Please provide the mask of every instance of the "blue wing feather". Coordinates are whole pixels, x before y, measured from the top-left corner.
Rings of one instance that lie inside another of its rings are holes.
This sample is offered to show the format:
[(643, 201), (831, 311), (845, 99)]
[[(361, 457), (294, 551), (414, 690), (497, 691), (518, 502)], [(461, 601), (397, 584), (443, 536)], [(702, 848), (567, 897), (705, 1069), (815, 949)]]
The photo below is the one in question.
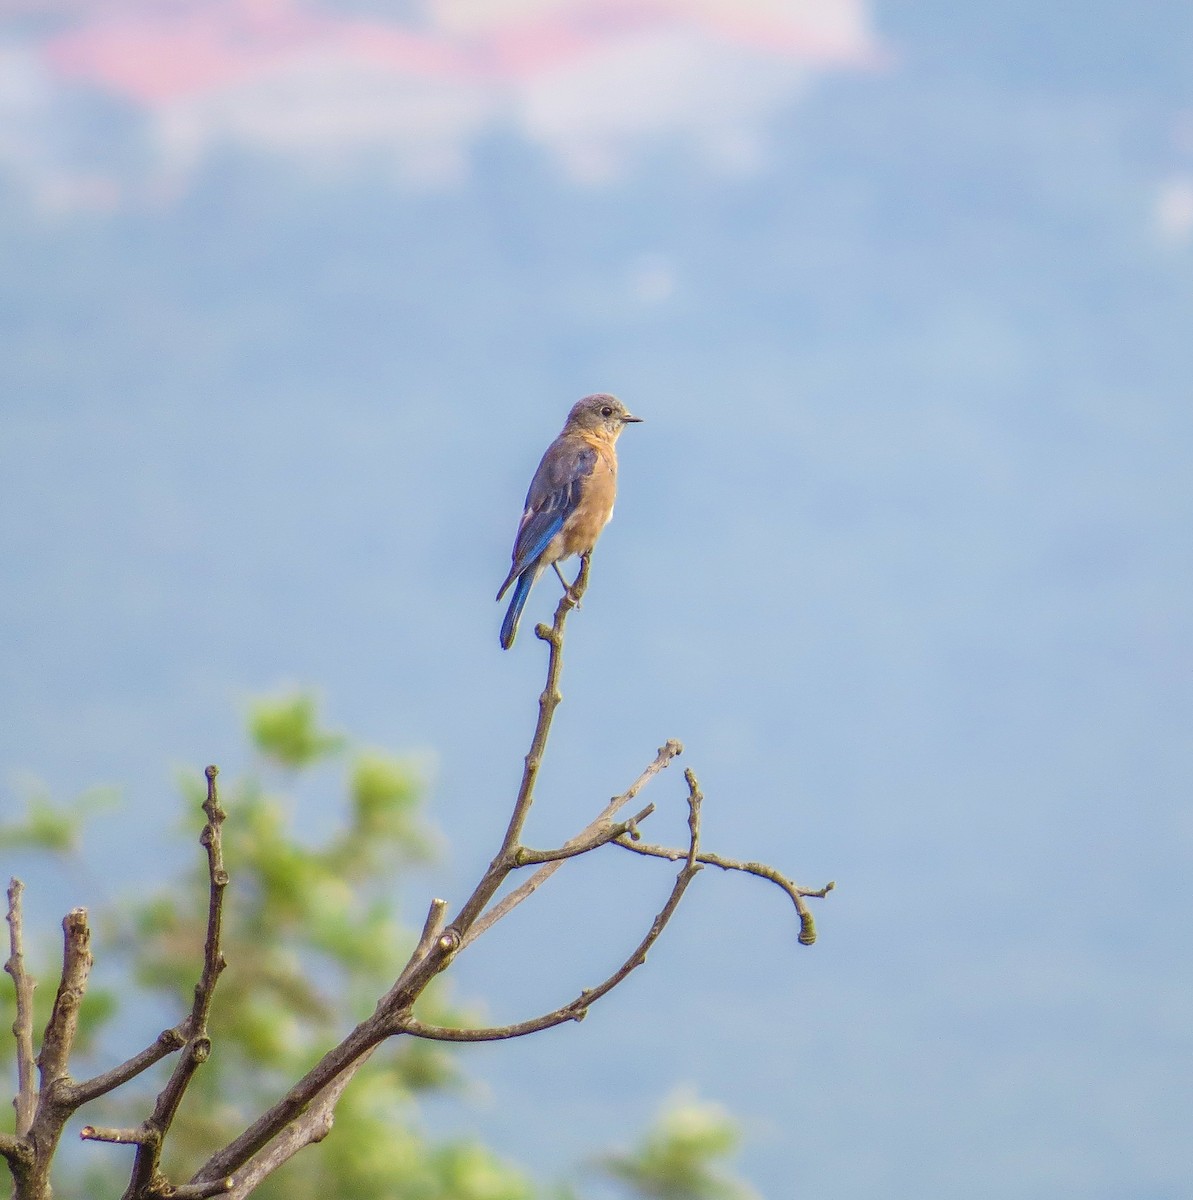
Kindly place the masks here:
[(499, 601), (516, 578), (518, 580), (501, 628), (501, 645), (508, 649), (515, 637), (520, 617), (530, 591), (542, 567), (540, 560), (550, 543), (580, 503), (584, 481), (591, 475), (597, 459), (597, 451), (582, 439), (562, 435), (547, 449), (531, 482), (514, 546), (510, 571), (496, 596)]
[(513, 644), (522, 611), (534, 581), (534, 571), (527, 571), (518, 580), (501, 627), (500, 641), (503, 648), (507, 649)]
[(554, 442), (543, 457), (528, 489), (523, 516), (515, 541), (510, 572), (498, 595), (499, 599), (514, 579), (536, 563), (550, 542), (579, 504), (584, 480), (591, 474), (597, 458), (597, 451), (584, 440), (561, 437)]

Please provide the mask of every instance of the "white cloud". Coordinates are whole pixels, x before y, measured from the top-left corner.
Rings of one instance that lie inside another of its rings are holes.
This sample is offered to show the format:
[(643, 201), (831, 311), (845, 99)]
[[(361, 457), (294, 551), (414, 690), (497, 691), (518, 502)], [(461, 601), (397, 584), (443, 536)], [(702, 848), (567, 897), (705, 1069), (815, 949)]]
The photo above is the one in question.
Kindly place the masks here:
[(1165, 181), (1159, 188), (1156, 196), (1154, 214), (1155, 226), (1161, 237), (1169, 243), (1186, 244), (1193, 238), (1193, 177), (1179, 176)]
[(14, 168), (24, 174), (41, 174), (49, 165), (49, 148), (45, 133), (52, 112), (55, 87), (49, 73), (30, 48), (12, 43), (0, 45), (0, 163)]
[(759, 157), (758, 139), (768, 116), (798, 95), (810, 78), (807, 67), (787, 60), (770, 61), (746, 50), (717, 44), (705, 33), (686, 26), (654, 30), (600, 46), (577, 63), (569, 63), (518, 82), (514, 120), (526, 138), (550, 148), (576, 176), (600, 181), (622, 169), (634, 154), (666, 141), (679, 140), (712, 166), (753, 166)]
[(40, 209), (47, 212), (112, 209), (120, 203), (120, 186), (115, 174), (72, 159), (70, 131), (74, 119), (58, 83), (31, 46), (0, 42), (0, 171), (21, 181), (32, 195)]
[(466, 150), (472, 139), (491, 121), (491, 102), (484, 90), (474, 85), (403, 73), (331, 55), (312, 54), (242, 82), (175, 98), (156, 106), (152, 114), (153, 134), (162, 156), (163, 167), (172, 177), (189, 174), (212, 150), (227, 144), (305, 160), (328, 169), (347, 168), (380, 158), (390, 162), (405, 180), (439, 184), (457, 181), (466, 170)]
[(76, 24), (42, 44), (11, 48), (0, 62), (0, 160), (39, 180), (84, 175), (54, 155), (72, 139), (62, 134), (59, 95), (107, 92), (142, 114), (141, 132), (150, 147), (156, 178), (129, 182), (162, 193), (181, 187), (210, 153), (225, 145), (300, 160), (325, 171), (381, 162), (403, 181), (443, 186), (466, 174), (472, 148), (486, 131), (509, 130), (547, 151), (572, 177), (595, 183), (614, 177), (660, 147), (677, 144), (717, 171), (748, 172), (764, 161), (769, 118), (796, 99), (818, 72), (874, 61), (876, 51), (862, 0), (428, 0), (421, 23), (350, 17), (290, 0), (182, 0), (165, 10), (147, 0), (128, 0), (114, 15), (93, 17), (81, 0)]

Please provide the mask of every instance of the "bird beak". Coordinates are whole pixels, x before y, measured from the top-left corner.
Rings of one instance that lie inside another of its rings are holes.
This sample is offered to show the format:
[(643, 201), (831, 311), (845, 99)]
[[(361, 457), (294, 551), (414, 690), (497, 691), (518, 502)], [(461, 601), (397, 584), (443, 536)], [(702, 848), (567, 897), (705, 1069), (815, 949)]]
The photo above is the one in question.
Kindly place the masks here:
[(634, 423), (642, 423), (643, 419), (639, 417), (631, 415), (628, 413), (624, 413), (621, 418), (623, 424)]

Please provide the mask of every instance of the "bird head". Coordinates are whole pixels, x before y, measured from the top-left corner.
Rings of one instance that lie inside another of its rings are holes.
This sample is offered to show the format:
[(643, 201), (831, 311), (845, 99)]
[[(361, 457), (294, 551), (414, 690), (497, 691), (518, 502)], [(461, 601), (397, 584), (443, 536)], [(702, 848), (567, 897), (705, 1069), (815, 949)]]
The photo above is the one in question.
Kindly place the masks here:
[(631, 415), (621, 401), (611, 394), (599, 393), (584, 397), (573, 406), (569, 414), (565, 428), (586, 431), (615, 440), (627, 424), (640, 423), (642, 419)]

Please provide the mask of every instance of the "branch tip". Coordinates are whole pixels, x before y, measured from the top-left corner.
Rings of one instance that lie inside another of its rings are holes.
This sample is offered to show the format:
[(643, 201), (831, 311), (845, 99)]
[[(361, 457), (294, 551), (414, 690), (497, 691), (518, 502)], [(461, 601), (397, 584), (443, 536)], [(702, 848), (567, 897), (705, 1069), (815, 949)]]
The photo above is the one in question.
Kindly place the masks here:
[(144, 1127), (136, 1129), (123, 1129), (85, 1125), (79, 1131), (80, 1140), (104, 1142), (114, 1144), (143, 1146), (149, 1137)]
[(429, 950), (444, 921), (447, 908), (447, 901), (439, 898), (432, 898), (419, 939), (410, 960), (409, 966), (424, 957)]
[(37, 1103), (37, 1084), (35, 1078), (35, 1059), (33, 1051), (33, 997), (37, 982), (26, 972), (23, 943), (23, 913), (22, 898), (24, 886), (20, 879), (12, 877), (7, 891), (8, 903), (7, 919), (9, 926), (10, 955), (3, 968), (12, 977), (15, 994), (15, 1018), (11, 1027), (16, 1043), (18, 1090), (13, 1102), (16, 1113), (15, 1134), (22, 1140), (33, 1125)]
[[(804, 888), (789, 880), (773, 867), (759, 862), (743, 862), (710, 852), (699, 852), (691, 859), (694, 870), (699, 864), (715, 866), (726, 871), (738, 871), (765, 879), (777, 886), (787, 894), (797, 912), (801, 927), (799, 938), (801, 945), (812, 945), (816, 939), (815, 924), (806, 903), (807, 898), (822, 899), (835, 888), (835, 883), (831, 882), (818, 889)], [(684, 850), (637, 842), (625, 835), (614, 840), (614, 844), (632, 852), (673, 862), (691, 857), (691, 846)]]
[(222, 904), (230, 876), (223, 863), (221, 827), (226, 815), (220, 807), (216, 783), (218, 768), (212, 764), (206, 768), (207, 790), (202, 809), (208, 819), (198, 839), (206, 852), (209, 882), (208, 911), (201, 974), (195, 986), (191, 1012), (179, 1029), (186, 1039), (180, 1056), (164, 1088), (158, 1095), (151, 1115), (143, 1125), (127, 1195), (136, 1196), (148, 1193), (154, 1180), (159, 1177), (162, 1146), (196, 1070), (210, 1057), (211, 1043), (207, 1024), (215, 988), (227, 963), (222, 948)]

